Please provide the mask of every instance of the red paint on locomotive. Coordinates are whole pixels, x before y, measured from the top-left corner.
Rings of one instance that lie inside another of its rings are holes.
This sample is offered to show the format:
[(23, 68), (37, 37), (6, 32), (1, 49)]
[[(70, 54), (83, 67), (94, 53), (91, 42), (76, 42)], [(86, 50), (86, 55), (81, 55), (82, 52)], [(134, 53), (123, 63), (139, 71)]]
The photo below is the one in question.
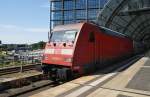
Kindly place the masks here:
[[(107, 64), (111, 66), (110, 62), (114, 62), (132, 55), (134, 51), (133, 45), (133, 41), (131, 39), (124, 35), (117, 32), (115, 32), (106, 28), (97, 26), (98, 25), (87, 23), (76, 23), (78, 24), (73, 24), (58, 26), (53, 29), (53, 32), (51, 37), (50, 42), (48, 42), (45, 48), (44, 58), (41, 62), (45, 65), (50, 65), (61, 66), (67, 68), (69, 68), (73, 73), (77, 73), (80, 75), (93, 71), (97, 68), (100, 68)], [(67, 37), (67, 38), (72, 40), (70, 40), (62, 39), (62, 42), (59, 38), (57, 42), (57, 35), (59, 35), (59, 34)], [(56, 40), (52, 38), (55, 36)], [(70, 35), (71, 36), (68, 36), (66, 35)]]

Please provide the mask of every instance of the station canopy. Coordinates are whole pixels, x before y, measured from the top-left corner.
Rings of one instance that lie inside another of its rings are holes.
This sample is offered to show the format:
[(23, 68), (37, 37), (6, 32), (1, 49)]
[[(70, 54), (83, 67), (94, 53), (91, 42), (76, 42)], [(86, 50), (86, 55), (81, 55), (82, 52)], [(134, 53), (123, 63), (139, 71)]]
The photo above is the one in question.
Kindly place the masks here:
[(109, 0), (107, 4), (105, 6), (103, 10), (99, 13), (97, 22), (98, 22), (99, 25), (104, 26), (111, 29), (127, 35), (133, 39), (137, 41), (142, 41), (140, 42), (146, 43), (150, 45), (150, 0)]

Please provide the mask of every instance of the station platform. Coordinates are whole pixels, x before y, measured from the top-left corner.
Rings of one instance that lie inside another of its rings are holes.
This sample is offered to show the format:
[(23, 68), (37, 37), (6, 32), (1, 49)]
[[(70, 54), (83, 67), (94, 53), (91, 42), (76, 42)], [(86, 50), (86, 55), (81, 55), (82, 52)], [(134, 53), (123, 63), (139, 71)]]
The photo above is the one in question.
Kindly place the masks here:
[(39, 93), (35, 94), (29, 97), (150, 97), (150, 59), (147, 57), (143, 57), (138, 60), (139, 61), (134, 62), (131, 66), (129, 65), (130, 61), (128, 64), (123, 64), (122, 62), (122, 66), (118, 68), (112, 72), (106, 73), (99, 72), (91, 75), (81, 77), (72, 81), (68, 82), (53, 88), (47, 89), (49, 90), (42, 91)]

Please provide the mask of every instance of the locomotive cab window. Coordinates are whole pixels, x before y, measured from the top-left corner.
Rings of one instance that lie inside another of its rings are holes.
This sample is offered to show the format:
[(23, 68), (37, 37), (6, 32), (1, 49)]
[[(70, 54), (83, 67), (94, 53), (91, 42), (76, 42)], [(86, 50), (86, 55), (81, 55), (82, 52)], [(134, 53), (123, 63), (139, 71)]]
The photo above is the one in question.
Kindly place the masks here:
[(51, 42), (74, 42), (75, 38), (76, 38), (77, 30), (69, 30), (65, 31), (55, 31), (52, 33)]
[(89, 35), (89, 42), (95, 42), (95, 37), (94, 32), (90, 32)]

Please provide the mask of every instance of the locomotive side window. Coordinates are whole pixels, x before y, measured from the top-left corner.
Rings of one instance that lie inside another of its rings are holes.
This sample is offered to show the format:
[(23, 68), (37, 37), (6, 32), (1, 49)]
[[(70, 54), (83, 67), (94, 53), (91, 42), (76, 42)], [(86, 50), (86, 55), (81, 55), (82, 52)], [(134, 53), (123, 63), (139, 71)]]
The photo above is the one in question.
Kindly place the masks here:
[(94, 32), (90, 32), (89, 35), (89, 42), (95, 42), (95, 37)]

